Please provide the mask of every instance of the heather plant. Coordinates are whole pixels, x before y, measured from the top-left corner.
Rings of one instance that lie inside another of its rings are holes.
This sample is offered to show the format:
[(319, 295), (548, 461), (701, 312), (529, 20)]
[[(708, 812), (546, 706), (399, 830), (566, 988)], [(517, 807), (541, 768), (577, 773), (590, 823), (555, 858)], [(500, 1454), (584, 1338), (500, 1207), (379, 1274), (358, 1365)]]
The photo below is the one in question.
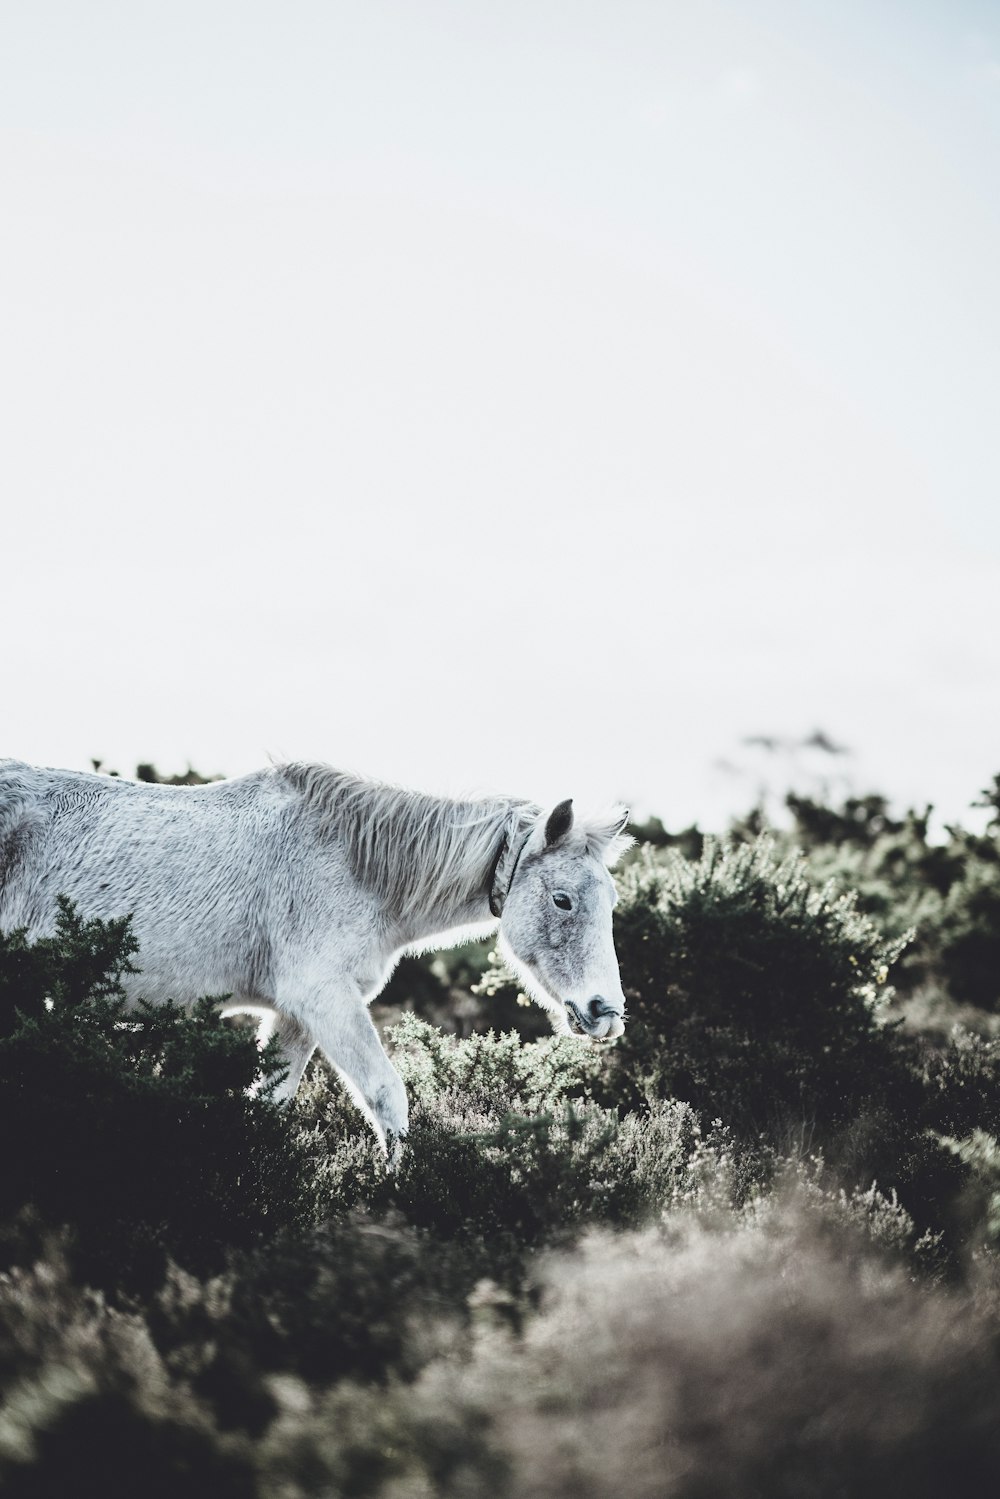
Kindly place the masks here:
[(994, 1251), (1000, 1250), (1000, 1142), (995, 1136), (977, 1128), (964, 1138), (958, 1139), (943, 1137), (943, 1143), (970, 1169), (964, 1203), (973, 1241), (987, 1244)]
[(161, 1291), (144, 1305), (145, 1322), (154, 1346), (172, 1374), (196, 1395), (220, 1427), (258, 1437), (278, 1413), (274, 1381), (292, 1377), (310, 1386), (343, 1383), (384, 1388), (391, 1382), (409, 1382), (435, 1357), (460, 1354), (467, 1345), (470, 1321), (466, 1302), (481, 1278), (481, 1268), (462, 1246), (436, 1240), (407, 1224), (398, 1212), (378, 1216), (360, 1211), (334, 1218), (306, 1234), (287, 1233), (253, 1251), (232, 1256), (227, 1271), (206, 1281), (173, 1267)]
[(195, 1499), (253, 1499), (258, 1492), (249, 1457), (217, 1425), (207, 1404), (197, 1399), (158, 1352), (141, 1310), (112, 1309), (103, 1294), (78, 1284), (61, 1246), (51, 1238), (44, 1257), (29, 1267), (17, 1267), (0, 1276), (0, 1377), (4, 1397), (0, 1407), (0, 1488), (17, 1499), (49, 1499), (50, 1495), (83, 1492), (119, 1499), (139, 1493), (155, 1499), (171, 1499), (181, 1490)]
[(926, 1080), (925, 1108), (927, 1121), (932, 1127), (952, 1136), (963, 1136), (977, 1129), (1000, 1136), (1000, 1038), (990, 1038), (956, 1025), (943, 1044), (926, 1048), (924, 1054), (924, 1072)]
[(389, 1177), (362, 1121), (323, 1068), (315, 1064), (297, 1103), (298, 1127), (327, 1146), (326, 1197), (343, 1211), (362, 1206), (374, 1213), (396, 1212), (439, 1242), (462, 1246), (466, 1270), (477, 1277), (488, 1274), (515, 1291), (523, 1285), (529, 1253), (546, 1244), (571, 1241), (585, 1223), (610, 1222), (623, 1226), (643, 1222), (693, 1189), (714, 1142), (705, 1143), (697, 1117), (686, 1104), (668, 1099), (640, 1119), (594, 1101), (589, 1092), (603, 1064), (599, 1052), (571, 1039), (552, 1036), (527, 1044), (515, 1033), (449, 1037), (412, 1015), (389, 1033), (394, 1057), (411, 1097), (411, 1128), (401, 1166)]
[[(239, 1427), (256, 1436), (276, 1416), (274, 1378), (292, 1378), (309, 1386), (343, 1382), (384, 1387), (416, 1379), (428, 1364), (446, 1357), (460, 1362), (471, 1353), (483, 1314), (515, 1330), (527, 1325), (536, 1301), (539, 1255), (553, 1245), (571, 1246), (589, 1224), (655, 1222), (672, 1211), (730, 1218), (739, 1159), (724, 1132), (703, 1134), (688, 1106), (667, 1103), (642, 1120), (632, 1115), (595, 1153), (585, 1140), (564, 1140), (556, 1131), (543, 1136), (545, 1159), (513, 1129), (513, 1140), (494, 1134), (480, 1140), (477, 1162), (493, 1198), (489, 1203), (460, 1176), (445, 1195), (428, 1178), (455, 1170), (445, 1130), (428, 1134), (414, 1153), (411, 1177), (387, 1188), (394, 1203), (358, 1206), (305, 1235), (286, 1234), (250, 1253), (233, 1256), (227, 1272), (207, 1282), (175, 1269), (145, 1313), (155, 1346), (177, 1378), (182, 1377), (224, 1429)], [(585, 1202), (578, 1186), (586, 1166), (590, 1197)]]
[(792, 1201), (763, 1221), (742, 1220), (724, 1229), (684, 1216), (662, 1230), (616, 1238), (594, 1232), (574, 1253), (549, 1263), (539, 1312), (517, 1342), (502, 1334), (483, 1343), (472, 1369), (454, 1372), (452, 1396), (490, 1414), (490, 1442), (507, 1458), (510, 1494), (538, 1499), (602, 1499), (619, 1492), (647, 1499), (706, 1499), (710, 1495), (878, 1499), (890, 1492), (932, 1499), (943, 1493), (977, 1494), (994, 1488), (1000, 1475), (1000, 1366), (997, 1355), (998, 1303), (994, 1289), (977, 1297), (914, 1285), (911, 1276), (841, 1222), (818, 1229), (816, 1216)]

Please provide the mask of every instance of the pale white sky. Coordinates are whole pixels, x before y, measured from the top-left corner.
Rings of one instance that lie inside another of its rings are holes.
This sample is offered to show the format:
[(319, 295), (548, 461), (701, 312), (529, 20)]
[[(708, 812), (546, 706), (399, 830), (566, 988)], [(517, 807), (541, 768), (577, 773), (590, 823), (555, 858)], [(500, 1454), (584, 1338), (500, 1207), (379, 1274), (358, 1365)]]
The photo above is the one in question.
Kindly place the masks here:
[(1000, 767), (1000, 8), (994, 3), (689, 3), (403, 0), (127, 3), (9, 0), (0, 11), (0, 548), (3, 655), (0, 752), (45, 763), (248, 770), (270, 753), (316, 758), (435, 790), (501, 789), (542, 798), (624, 796), (673, 824), (746, 806), (770, 768), (739, 742), (755, 732), (801, 737), (819, 725), (857, 753), (829, 765), (855, 786), (937, 803), (954, 817)]

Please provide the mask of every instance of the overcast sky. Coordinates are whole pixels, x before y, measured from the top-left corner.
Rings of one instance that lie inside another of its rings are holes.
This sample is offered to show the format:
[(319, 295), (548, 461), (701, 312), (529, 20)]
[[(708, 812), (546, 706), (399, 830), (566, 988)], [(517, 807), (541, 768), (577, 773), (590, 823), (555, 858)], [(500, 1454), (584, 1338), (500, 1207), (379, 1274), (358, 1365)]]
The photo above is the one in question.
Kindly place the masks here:
[[(748, 805), (762, 779), (823, 772), (957, 815), (1000, 766), (1000, 6), (960, 0), (847, 3), (456, 0), (112, 3), (9, 0), (0, 9), (0, 401), (0, 606), (4, 638), (0, 752), (48, 764), (248, 770), (271, 754), (319, 759), (439, 791), (502, 789), (541, 798), (623, 796), (672, 824)], [(754, 733), (801, 740), (819, 726), (853, 755), (771, 755), (741, 744)]]

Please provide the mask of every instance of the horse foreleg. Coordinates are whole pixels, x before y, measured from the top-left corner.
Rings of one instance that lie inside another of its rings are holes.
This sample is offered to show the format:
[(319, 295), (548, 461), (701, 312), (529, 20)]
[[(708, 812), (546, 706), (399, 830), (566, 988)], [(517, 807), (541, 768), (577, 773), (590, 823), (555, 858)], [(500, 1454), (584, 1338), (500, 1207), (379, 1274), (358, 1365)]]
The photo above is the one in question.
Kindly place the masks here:
[(408, 1102), (404, 1084), (385, 1052), (367, 1009), (358, 1001), (345, 1006), (336, 1017), (317, 1019), (313, 1025), (315, 1039), (343, 1080), (355, 1102), (368, 1117), (392, 1165), (397, 1165), (408, 1126)]

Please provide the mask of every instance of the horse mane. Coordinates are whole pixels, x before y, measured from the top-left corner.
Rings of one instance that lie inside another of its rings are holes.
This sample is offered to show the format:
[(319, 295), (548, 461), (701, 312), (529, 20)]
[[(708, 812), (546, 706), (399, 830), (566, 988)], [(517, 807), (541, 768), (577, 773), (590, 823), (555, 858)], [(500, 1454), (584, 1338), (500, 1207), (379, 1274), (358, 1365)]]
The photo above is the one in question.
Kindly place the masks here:
[(514, 839), (529, 832), (543, 809), (525, 800), (498, 796), (467, 800), (453, 800), (390, 785), (317, 763), (291, 762), (275, 766), (276, 772), (299, 794), (305, 807), (318, 818), (321, 833), (334, 834), (344, 848), (355, 876), (396, 913), (419, 904), (430, 910), (446, 899), (483, 889), (505, 833)]
[[(455, 800), (379, 782), (320, 763), (288, 762), (275, 766), (276, 773), (300, 796), (304, 805), (317, 819), (321, 834), (334, 835), (345, 850), (354, 875), (395, 914), (418, 905), (430, 911), (444, 901), (485, 890), (504, 837), (512, 847), (529, 834), (544, 811), (539, 805), (524, 799), (499, 796)], [(611, 868), (634, 840), (620, 831), (623, 807), (574, 820), (573, 834), (591, 854)]]

